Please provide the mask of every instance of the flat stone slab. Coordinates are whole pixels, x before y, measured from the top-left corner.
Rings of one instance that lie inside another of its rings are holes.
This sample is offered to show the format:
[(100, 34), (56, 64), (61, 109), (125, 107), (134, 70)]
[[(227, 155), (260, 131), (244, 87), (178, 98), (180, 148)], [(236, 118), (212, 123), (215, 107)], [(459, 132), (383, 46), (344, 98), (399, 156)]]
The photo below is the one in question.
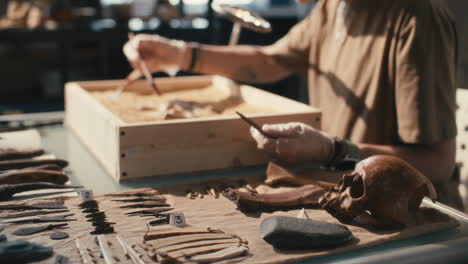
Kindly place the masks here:
[(352, 240), (353, 236), (350, 230), (345, 226), (338, 224), (317, 221), (309, 219), (304, 219), (282, 216), (274, 216), (266, 219), (261, 223), (260, 228), (261, 235), (264, 240), (273, 246), (278, 249), (308, 249), (334, 247), (341, 245)]

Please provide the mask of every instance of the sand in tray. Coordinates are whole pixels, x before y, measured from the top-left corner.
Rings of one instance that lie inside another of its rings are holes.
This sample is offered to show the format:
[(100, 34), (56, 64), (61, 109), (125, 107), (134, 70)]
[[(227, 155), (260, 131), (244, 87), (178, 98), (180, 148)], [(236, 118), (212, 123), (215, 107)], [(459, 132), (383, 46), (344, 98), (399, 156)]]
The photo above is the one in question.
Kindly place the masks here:
[[(123, 91), (117, 102), (111, 98), (115, 90), (95, 91), (90, 92), (97, 100), (126, 123), (150, 122), (169, 119), (186, 118), (207, 117), (221, 115), (234, 115), (236, 110), (245, 114), (274, 113), (274, 109), (263, 108), (246, 103), (242, 99), (234, 97), (230, 97), (228, 93), (222, 92), (212, 85), (200, 89), (180, 90), (161, 94), (163, 95), (137, 93), (130, 91)], [(173, 110), (174, 107), (176, 112), (172, 115), (167, 113)]]

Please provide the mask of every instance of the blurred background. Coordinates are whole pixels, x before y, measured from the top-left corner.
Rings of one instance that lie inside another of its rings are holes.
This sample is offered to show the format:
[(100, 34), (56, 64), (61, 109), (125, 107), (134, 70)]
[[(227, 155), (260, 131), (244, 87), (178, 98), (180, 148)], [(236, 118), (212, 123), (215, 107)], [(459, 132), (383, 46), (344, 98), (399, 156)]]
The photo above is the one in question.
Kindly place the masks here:
[[(227, 44), (233, 23), (216, 15), (211, 8), (212, 0), (38, 0), (16, 1), (0, 0), (0, 114), (52, 111), (63, 110), (63, 84), (68, 81), (85, 80), (122, 79), (129, 73), (130, 67), (122, 53), (122, 46), (126, 42), (128, 32), (143, 33), (156, 33), (167, 37), (213, 44)], [(271, 23), (273, 31), (267, 34), (258, 33), (244, 29), (241, 34), (239, 44), (271, 44), (281, 37), (313, 8), (314, 4), (300, 5), (293, 0), (217, 0), (220, 2), (245, 7), (261, 15)], [(468, 54), (464, 49), (468, 44), (468, 0), (447, 0), (459, 25), (460, 49), (460, 87), (468, 87)], [(302, 102), (307, 102), (307, 94), (303, 81), (298, 77), (292, 77), (281, 82), (259, 87)]]

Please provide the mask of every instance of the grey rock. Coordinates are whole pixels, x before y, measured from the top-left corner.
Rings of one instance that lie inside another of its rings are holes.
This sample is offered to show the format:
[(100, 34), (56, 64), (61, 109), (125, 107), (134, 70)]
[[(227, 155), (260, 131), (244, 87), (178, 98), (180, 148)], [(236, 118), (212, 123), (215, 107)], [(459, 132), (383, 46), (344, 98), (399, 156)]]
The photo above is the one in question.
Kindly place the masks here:
[(58, 255), (55, 260), (55, 264), (70, 264), (71, 262), (69, 258), (65, 256), (61, 255)]
[(36, 261), (40, 261), (48, 258), (52, 256), (53, 252), (52, 248), (42, 246), (38, 244), (33, 243), (26, 241), (18, 240), (15, 241), (0, 243), (0, 263), (7, 263), (11, 264), (22, 263), (28, 263)]
[(261, 223), (260, 228), (261, 235), (264, 240), (278, 249), (309, 249), (335, 247), (343, 244), (352, 240), (353, 236), (350, 230), (345, 226), (338, 224), (323, 222), (312, 220), (281, 216), (274, 216), (266, 219)]

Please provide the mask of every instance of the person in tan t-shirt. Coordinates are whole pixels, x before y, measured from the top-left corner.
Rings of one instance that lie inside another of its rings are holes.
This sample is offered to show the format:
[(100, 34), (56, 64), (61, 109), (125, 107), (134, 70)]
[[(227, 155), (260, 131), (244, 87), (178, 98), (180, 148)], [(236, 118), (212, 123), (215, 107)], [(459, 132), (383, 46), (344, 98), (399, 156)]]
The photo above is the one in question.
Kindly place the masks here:
[[(203, 45), (168, 39), (155, 35), (137, 35), (124, 46), (124, 51), (132, 65), (138, 65), (137, 60), (144, 60), (152, 71), (159, 71), (172, 66), (199, 73), (220, 75), (243, 82), (262, 83), (278, 81), (292, 74), (305, 74), (308, 78), (310, 104), (321, 109), (323, 115), (321, 131), (302, 123), (270, 124), (262, 126), (266, 132), (276, 135), (278, 139), (266, 138), (255, 130), (250, 131), (260, 149), (274, 154), (283, 160), (291, 163), (311, 161), (333, 166), (346, 158), (364, 158), (379, 154), (395, 155), (409, 162), (432, 180), (443, 194), (448, 192), (442, 187), (450, 181), (455, 165), (455, 140), (456, 134), (455, 103), (457, 54), (457, 38), (454, 24), (442, 0), (320, 0), (309, 16), (292, 28), (286, 36), (270, 46), (225, 46)], [(441, 197), (447, 203), (456, 204), (447, 198)], [(134, 76), (139, 77), (139, 69), (135, 68)]]

